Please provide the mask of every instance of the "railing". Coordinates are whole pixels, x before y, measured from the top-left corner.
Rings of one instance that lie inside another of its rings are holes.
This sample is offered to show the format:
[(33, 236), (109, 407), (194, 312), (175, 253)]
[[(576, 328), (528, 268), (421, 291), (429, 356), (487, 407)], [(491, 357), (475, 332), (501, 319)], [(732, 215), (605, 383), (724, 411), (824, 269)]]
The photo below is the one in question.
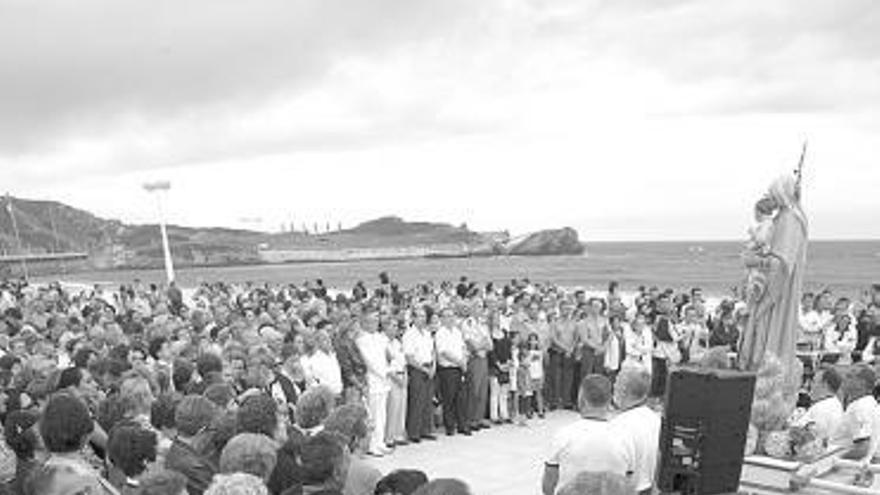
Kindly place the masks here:
[(88, 254), (83, 252), (66, 252), (62, 253), (47, 253), (9, 254), (0, 255), (0, 264), (7, 263), (31, 262), (50, 261), (73, 260), (84, 259), (88, 259)]

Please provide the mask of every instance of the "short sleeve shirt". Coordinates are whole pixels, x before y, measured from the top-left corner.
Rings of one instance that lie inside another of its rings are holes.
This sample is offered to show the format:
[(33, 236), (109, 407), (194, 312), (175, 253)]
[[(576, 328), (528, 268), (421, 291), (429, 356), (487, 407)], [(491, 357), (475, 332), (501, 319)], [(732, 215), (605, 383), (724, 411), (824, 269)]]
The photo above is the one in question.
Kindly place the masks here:
[(559, 467), (559, 475), (557, 487), (561, 487), (576, 477), (582, 471), (611, 472), (626, 476), (628, 468), (625, 446), (608, 421), (584, 418), (559, 430), (554, 437), (546, 461), (547, 466)]
[(880, 407), (872, 395), (867, 395), (850, 403), (846, 409), (834, 436), (834, 444), (847, 445), (859, 440), (870, 439), (872, 446), (870, 450), (873, 454), (876, 449), (877, 444), (880, 439)]
[(626, 457), (628, 464), (628, 471), (632, 474), (637, 490), (641, 491), (651, 488), (654, 483), (659, 447), (661, 423), (661, 416), (646, 406), (640, 406), (621, 413), (612, 420), (611, 425), (616, 429), (618, 437), (624, 441)]
[(840, 401), (836, 396), (832, 396), (817, 402), (810, 407), (804, 415), (795, 422), (795, 426), (805, 426), (809, 424), (813, 424), (818, 438), (826, 439), (833, 435), (841, 423), (844, 414), (843, 407)]

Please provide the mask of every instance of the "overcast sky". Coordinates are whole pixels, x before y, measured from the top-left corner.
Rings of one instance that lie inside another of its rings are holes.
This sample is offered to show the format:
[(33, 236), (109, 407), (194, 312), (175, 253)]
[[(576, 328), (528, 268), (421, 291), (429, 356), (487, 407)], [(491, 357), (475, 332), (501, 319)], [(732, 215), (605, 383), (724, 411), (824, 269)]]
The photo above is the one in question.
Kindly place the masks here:
[(103, 216), (141, 223), (156, 220), (155, 202), (140, 186), (147, 180), (167, 179), (173, 183), (166, 203), (170, 222), (277, 230), (282, 222), (351, 224), (391, 213), (410, 219), (467, 223), (473, 229), (523, 231), (568, 225), (577, 228), (583, 240), (648, 239), (736, 239), (744, 236), (753, 203), (774, 177), (795, 167), (803, 139), (809, 138), (805, 196), (813, 238), (880, 238), (880, 2), (869, 0), (782, 0), (778, 1), (682, 0), (369, 0), (186, 1), (0, 0), (0, 175), (4, 188), (16, 196), (57, 199)]

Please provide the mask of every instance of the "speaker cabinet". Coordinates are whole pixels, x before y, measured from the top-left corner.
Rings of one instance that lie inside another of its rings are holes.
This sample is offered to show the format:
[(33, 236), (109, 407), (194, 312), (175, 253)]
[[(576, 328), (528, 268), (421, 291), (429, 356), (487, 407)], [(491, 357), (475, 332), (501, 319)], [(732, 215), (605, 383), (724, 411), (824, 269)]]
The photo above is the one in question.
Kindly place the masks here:
[(706, 495), (736, 492), (739, 484), (755, 384), (755, 374), (735, 371), (677, 368), (670, 372), (666, 392), (660, 442), (660, 458), (658, 486), (662, 492)]

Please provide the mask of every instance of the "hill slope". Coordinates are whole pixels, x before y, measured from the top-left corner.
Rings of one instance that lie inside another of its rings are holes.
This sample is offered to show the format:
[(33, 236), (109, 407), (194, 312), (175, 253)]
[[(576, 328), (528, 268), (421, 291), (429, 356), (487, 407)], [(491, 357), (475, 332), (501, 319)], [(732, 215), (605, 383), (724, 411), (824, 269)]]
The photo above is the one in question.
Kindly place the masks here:
[[(315, 235), (301, 232), (271, 234), (241, 229), (168, 226), (168, 234), (175, 263), (182, 265), (219, 265), (261, 262), (260, 249), (285, 250), (365, 250), (407, 248), (448, 248), (454, 245), (453, 251), (475, 255), (508, 254), (578, 254), (580, 246), (576, 231), (565, 229), (565, 243), (553, 242), (553, 233), (533, 238), (523, 246), (506, 245), (507, 235), (474, 233), (466, 225), (454, 226), (449, 224), (425, 222), (408, 222), (396, 216), (388, 216), (365, 222), (353, 228)], [(108, 220), (58, 202), (12, 198), (12, 206), (25, 252), (38, 253), (76, 251), (87, 252), (90, 256), (89, 265), (102, 268), (121, 267), (157, 267), (162, 265), (162, 249), (158, 225), (129, 225), (117, 220)], [(0, 253), (19, 253), (6, 197), (0, 200)], [(543, 246), (552, 246), (551, 252), (543, 253)]]

